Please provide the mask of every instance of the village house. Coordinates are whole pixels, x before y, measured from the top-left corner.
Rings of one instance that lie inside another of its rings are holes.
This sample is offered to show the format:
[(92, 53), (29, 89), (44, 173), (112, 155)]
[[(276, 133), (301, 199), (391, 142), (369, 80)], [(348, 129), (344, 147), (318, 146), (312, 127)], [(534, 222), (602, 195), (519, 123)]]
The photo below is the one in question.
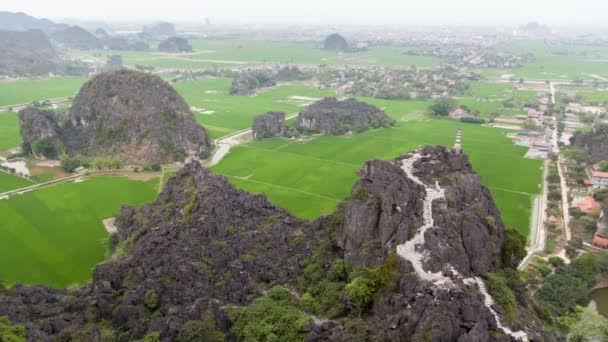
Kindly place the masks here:
[(608, 172), (604, 172), (596, 171), (592, 173), (592, 180), (591, 178), (593, 188), (596, 189), (602, 189), (608, 187)]
[(597, 115), (602, 113), (605, 112), (605, 108), (597, 106), (585, 106), (579, 103), (572, 102), (567, 105), (566, 111), (569, 112), (574, 113), (578, 113), (595, 114)]
[(545, 112), (531, 108), (529, 109), (528, 110), (528, 118), (533, 119), (539, 119), (543, 117)]
[(608, 249), (608, 238), (603, 237), (603, 236), (598, 233), (596, 233), (593, 238), (592, 241), (592, 245), (596, 247), (604, 249)]
[(608, 235), (608, 225), (604, 217), (605, 213), (603, 210), (598, 221), (598, 229), (594, 236), (592, 241), (592, 245), (604, 249), (608, 249)]
[(587, 214), (598, 214), (601, 209), (601, 208), (600, 204), (592, 197), (590, 195), (579, 200), (574, 203), (574, 207), (576, 207), (580, 209), (582, 213)]
[(462, 108), (458, 108), (449, 112), (449, 117), (455, 119), (459, 119), (467, 117), (472, 117), (472, 115), (466, 110)]
[(542, 105), (546, 106), (550, 103), (550, 99), (548, 97), (544, 96), (539, 99), (538, 98), (538, 102)]
[(550, 143), (545, 142), (540, 140), (536, 140), (534, 141), (533, 141), (532, 145), (537, 151), (542, 152), (552, 152), (553, 149), (553, 145)]

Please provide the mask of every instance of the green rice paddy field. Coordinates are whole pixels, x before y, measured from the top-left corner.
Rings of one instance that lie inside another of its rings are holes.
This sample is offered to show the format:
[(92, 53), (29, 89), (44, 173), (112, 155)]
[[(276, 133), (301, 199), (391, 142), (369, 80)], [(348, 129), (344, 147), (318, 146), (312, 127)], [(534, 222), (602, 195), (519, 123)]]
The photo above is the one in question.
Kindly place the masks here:
[(0, 193), (12, 190), (30, 186), (35, 185), (35, 183), (26, 179), (4, 172), (5, 171), (0, 171)]
[(18, 117), (16, 113), (8, 112), (0, 112), (0, 153), (7, 150), (11, 148), (17, 147), (21, 145), (21, 139), (19, 127), (19, 121)]
[(149, 66), (159, 69), (167, 68), (194, 69), (209, 69), (217, 67), (229, 67), (242, 66), (246, 64), (273, 63), (293, 63), (317, 65), (321, 64), (356, 65), (398, 66), (407, 67), (414, 65), (418, 67), (432, 67), (439, 64), (439, 59), (432, 57), (402, 55), (404, 47), (396, 47), (384, 46), (372, 47), (368, 50), (354, 53), (338, 53), (320, 50), (320, 44), (310, 43), (264, 41), (252, 40), (213, 40), (197, 39), (190, 41), (195, 53), (183, 54), (175, 54), (159, 52), (154, 50), (141, 52), (129, 51), (95, 51), (89, 52), (73, 51), (69, 54), (74, 58), (104, 58), (109, 55), (122, 55), (124, 66), (133, 67), (137, 65)]
[(83, 83), (88, 79), (84, 77), (55, 77), (49, 78), (13, 81), (4, 81), (0, 82), (0, 106), (8, 106), (18, 104), (24, 104), (47, 99), (73, 96), (80, 88)]
[(350, 137), (321, 136), (307, 142), (294, 142), (284, 139), (276, 139), (250, 143), (234, 148), (213, 170), (229, 177), (234, 184), (248, 191), (265, 193), (275, 203), (284, 207), (300, 217), (310, 219), (332, 212), (338, 203), (348, 196), (352, 185), (357, 179), (356, 173), (368, 159), (389, 159), (416, 148), (423, 144), (440, 144), (452, 146), (457, 128), (463, 128), (463, 149), (470, 157), (474, 169), (480, 174), (485, 185), (490, 188), (508, 226), (515, 227), (525, 235), (529, 235), (532, 195), (540, 192), (541, 174), (541, 161), (524, 159), (525, 149), (513, 145), (510, 139), (506, 138), (503, 131), (445, 120), (401, 122), (397, 128), (370, 131)]
[[(217, 138), (250, 127), (254, 117), (269, 111), (281, 111), (291, 114), (300, 111), (303, 106), (326, 96), (335, 96), (334, 92), (326, 89), (316, 90), (304, 85), (297, 84), (281, 85), (261, 92), (255, 96), (230, 96), (228, 93), (231, 83), (230, 79), (219, 78), (215, 79), (211, 78), (188, 82), (180, 82), (175, 85), (178, 92), (182, 95), (189, 105), (206, 110), (213, 111), (213, 114), (204, 114), (195, 111), (195, 118), (209, 131), (211, 138)], [(307, 100), (289, 98), (292, 96), (299, 96), (313, 99)]]
[(129, 180), (125, 177), (111, 176), (94, 176), (80, 183), (69, 182), (12, 197), (7, 200), (0, 200), (0, 242), (0, 279), (7, 283), (42, 284), (58, 287), (65, 287), (73, 283), (81, 283), (90, 280), (92, 267), (104, 259), (105, 248), (101, 241), (108, 236), (100, 220), (117, 215), (122, 204), (140, 205), (155, 198), (158, 186), (158, 178), (146, 182)]

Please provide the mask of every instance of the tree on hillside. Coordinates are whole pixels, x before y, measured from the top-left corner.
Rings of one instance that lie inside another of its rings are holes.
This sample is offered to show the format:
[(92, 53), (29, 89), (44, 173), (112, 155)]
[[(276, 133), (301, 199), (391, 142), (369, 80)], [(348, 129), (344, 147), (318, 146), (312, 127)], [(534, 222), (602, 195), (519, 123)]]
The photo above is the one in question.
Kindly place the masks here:
[(435, 100), (435, 101), (429, 108), (432, 114), (438, 116), (448, 116), (451, 110), (452, 110), (456, 107), (456, 103), (452, 98), (448, 97), (442, 97)]
[(505, 238), (504, 247), (503, 251), (502, 258), (503, 267), (507, 268), (516, 269), (520, 263), (526, 255), (526, 238), (520, 233), (515, 229), (505, 229)]

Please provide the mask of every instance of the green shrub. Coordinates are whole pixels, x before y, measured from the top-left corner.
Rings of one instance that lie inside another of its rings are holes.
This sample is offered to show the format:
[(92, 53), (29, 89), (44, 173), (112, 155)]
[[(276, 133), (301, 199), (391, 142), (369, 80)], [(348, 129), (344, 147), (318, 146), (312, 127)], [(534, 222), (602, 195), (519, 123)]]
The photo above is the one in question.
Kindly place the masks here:
[(0, 341), (5, 342), (26, 342), (26, 331), (24, 327), (19, 325), (12, 325), (10, 319), (3, 315), (0, 319)]
[(515, 314), (517, 309), (515, 296), (511, 290), (507, 285), (505, 280), (503, 279), (502, 275), (495, 273), (486, 273), (482, 275), (486, 282), (486, 286), (489, 293), (493, 298), (496, 303), (503, 309), (506, 315), (511, 316)]
[(506, 268), (517, 269), (519, 264), (527, 254), (525, 246), (526, 246), (526, 238), (520, 233), (515, 229), (506, 229), (505, 232), (504, 245), (502, 255), (502, 266)]
[(342, 259), (338, 259), (334, 264), (332, 267), (332, 276), (333, 280), (346, 280), (348, 276), (348, 273), (345, 261)]
[(154, 290), (150, 289), (145, 292), (144, 299), (144, 303), (146, 307), (147, 308), (152, 311), (158, 308), (159, 302), (160, 301), (158, 296)]
[(237, 337), (241, 341), (283, 341), (287, 342), (296, 341), (302, 341), (302, 328), (310, 322), (310, 318), (299, 310), (296, 305), (297, 301), (286, 289), (279, 287), (273, 287), (265, 296), (255, 299), (249, 306), (228, 311), (229, 318), (235, 323), (231, 330)]
[(194, 206), (195, 203), (193, 202), (189, 202), (184, 208), (184, 221), (185, 223), (189, 223), (191, 218), (191, 216)]
[(365, 308), (372, 302), (374, 293), (375, 293), (376, 289), (374, 282), (370, 279), (364, 276), (359, 276), (346, 285), (346, 291), (349, 296), (352, 300), (354, 304), (361, 308)]
[(109, 256), (113, 255), (116, 250), (117, 245), (120, 243), (120, 237), (117, 233), (113, 233), (108, 236), (106, 244), (107, 250), (108, 257)]
[(160, 333), (156, 332), (150, 332), (142, 339), (138, 341), (134, 341), (137, 342), (161, 342)]
[(356, 187), (353, 191), (352, 196), (354, 199), (361, 200), (365, 200), (366, 198), (366, 191), (361, 187)]
[(33, 144), (33, 151), (35, 154), (44, 156), (48, 158), (53, 159), (57, 157), (59, 152), (60, 151), (57, 151), (53, 143), (49, 140), (45, 139), (45, 140), (38, 141)]
[(174, 342), (196, 342), (200, 341), (211, 342), (221, 342), (225, 341), (225, 334), (217, 330), (215, 321), (210, 317), (206, 317), (202, 320), (195, 320), (186, 322), (177, 336)]

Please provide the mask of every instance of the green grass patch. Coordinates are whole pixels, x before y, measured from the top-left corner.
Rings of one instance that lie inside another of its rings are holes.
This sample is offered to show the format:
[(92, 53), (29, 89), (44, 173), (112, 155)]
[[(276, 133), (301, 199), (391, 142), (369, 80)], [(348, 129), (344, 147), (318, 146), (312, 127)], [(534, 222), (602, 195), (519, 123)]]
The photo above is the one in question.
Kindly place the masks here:
[(494, 99), (503, 99), (510, 95), (512, 88), (512, 84), (508, 83), (502, 83), (480, 82), (468, 82), (469, 88), (465, 95), (477, 97), (482, 97)]
[(73, 283), (81, 283), (90, 280), (92, 267), (104, 259), (105, 248), (101, 241), (108, 236), (100, 220), (117, 215), (122, 204), (140, 205), (155, 198), (158, 185), (158, 179), (142, 182), (116, 176), (96, 176), (79, 183), (67, 182), (0, 201), (0, 215), (3, 219), (0, 223), (0, 278), (8, 283), (41, 284), (56, 287), (65, 287)]

